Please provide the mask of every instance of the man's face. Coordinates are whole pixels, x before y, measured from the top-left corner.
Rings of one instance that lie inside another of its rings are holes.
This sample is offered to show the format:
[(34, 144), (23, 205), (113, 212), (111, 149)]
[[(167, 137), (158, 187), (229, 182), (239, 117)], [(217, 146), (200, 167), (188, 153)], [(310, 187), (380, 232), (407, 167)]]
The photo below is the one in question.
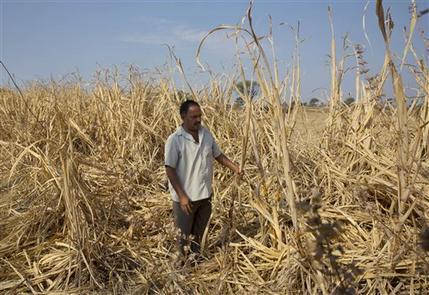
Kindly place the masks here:
[(198, 131), (199, 128), (201, 124), (202, 112), (199, 106), (193, 105), (191, 105), (188, 110), (182, 117), (183, 122), (185, 128), (191, 131)]

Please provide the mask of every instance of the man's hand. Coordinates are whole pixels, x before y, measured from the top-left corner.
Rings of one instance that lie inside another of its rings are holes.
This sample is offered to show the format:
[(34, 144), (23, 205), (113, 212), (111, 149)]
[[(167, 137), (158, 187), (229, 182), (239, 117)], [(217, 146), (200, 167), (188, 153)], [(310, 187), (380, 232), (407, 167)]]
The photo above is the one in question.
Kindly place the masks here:
[(238, 176), (239, 176), (243, 173), (242, 172), (240, 169), (239, 165), (238, 165), (234, 163), (233, 172)]
[(179, 201), (181, 209), (188, 215), (190, 215), (191, 211), (191, 204), (189, 198), (184, 191), (177, 176), (177, 174), (175, 168), (170, 167), (166, 165), (166, 172), (171, 184), (176, 192), (179, 198)]
[(235, 174), (239, 181), (240, 179), (241, 181), (242, 175), (243, 177), (243, 172), (240, 168), (239, 165), (235, 164), (235, 166), (233, 170)]
[(230, 160), (223, 154), (222, 154), (215, 158), (221, 165), (222, 165), (228, 168), (233, 171), (236, 176), (237, 174), (237, 177), (241, 178), (242, 174), (242, 172), (240, 169), (239, 165), (235, 163)]
[(189, 198), (186, 196), (180, 196), (179, 199), (181, 209), (186, 213), (184, 214), (190, 215), (191, 211), (191, 204)]

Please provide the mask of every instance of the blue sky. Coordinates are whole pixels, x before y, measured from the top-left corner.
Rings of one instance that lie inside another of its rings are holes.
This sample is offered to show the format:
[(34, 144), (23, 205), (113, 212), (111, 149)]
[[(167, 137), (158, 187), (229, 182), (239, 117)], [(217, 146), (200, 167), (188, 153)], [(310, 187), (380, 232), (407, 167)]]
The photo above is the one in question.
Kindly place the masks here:
[[(59, 79), (65, 75), (77, 71), (87, 80), (91, 78), (97, 69), (118, 66), (122, 71), (131, 63), (143, 70), (163, 67), (168, 61), (168, 50), (163, 44), (174, 46), (176, 55), (181, 58), (192, 85), (201, 85), (208, 76), (199, 70), (195, 62), (195, 53), (202, 36), (211, 29), (221, 24), (238, 24), (245, 13), (248, 5), (247, 1), (50, 1), (0, 0), (1, 18), (0, 57), (21, 84), (34, 79)], [(330, 30), (327, 13), (328, 4), (332, 6), (339, 57), (341, 53), (342, 36), (347, 33), (352, 43), (359, 43), (365, 47), (365, 58), (372, 74), (379, 70), (384, 58), (384, 47), (375, 14), (375, 1), (370, 2), (366, 15), (366, 31), (372, 46), (367, 43), (362, 25), (362, 18), (366, 1), (261, 1), (255, 0), (254, 19), (256, 29), (259, 34), (267, 33), (269, 26), (268, 15), (272, 17), (277, 56), (283, 70), (290, 65), (294, 42), (294, 36), (289, 28), (281, 23), (296, 25), (300, 20), (301, 28), (301, 37), (306, 40), (301, 44), (301, 57), (303, 98), (307, 100), (312, 97), (322, 95), (317, 89), (329, 88), (329, 79), (328, 55), (330, 51)], [(224, 33), (217, 33), (204, 45), (201, 58), (217, 73), (229, 72), (235, 62), (233, 41), (227, 39)], [(402, 28), (409, 25), (409, 0), (384, 1), (385, 8), (390, 7), (395, 25), (392, 46), (396, 53), (401, 54), (404, 44)], [(428, 37), (429, 25), (429, 14), (419, 19), (417, 30), (424, 29)], [(414, 45), (421, 57), (427, 56), (421, 39), (416, 33)], [(345, 91), (353, 91), (352, 72), (345, 85)], [(429, 7), (428, 1), (417, 1), (418, 11)], [(8, 79), (5, 72), (1, 70), (1, 82), (7, 83)]]

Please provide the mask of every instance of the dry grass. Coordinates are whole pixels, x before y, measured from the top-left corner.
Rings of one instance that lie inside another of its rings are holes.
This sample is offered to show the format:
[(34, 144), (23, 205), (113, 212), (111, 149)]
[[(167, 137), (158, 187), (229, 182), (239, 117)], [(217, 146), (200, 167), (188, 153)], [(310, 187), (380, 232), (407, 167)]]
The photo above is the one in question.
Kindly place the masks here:
[[(248, 11), (249, 28), (236, 31), (247, 41), (248, 55), (254, 63), (255, 75), (262, 90), (262, 98), (253, 102), (246, 96), (246, 109), (231, 109), (227, 104), (235, 87), (233, 77), (211, 81), (206, 88), (194, 92), (205, 112), (205, 123), (214, 134), (225, 153), (244, 165), (245, 179), (238, 184), (227, 170), (216, 167), (214, 211), (205, 243), (206, 261), (196, 268), (186, 264), (182, 270), (173, 268), (175, 233), (163, 164), (164, 141), (180, 122), (177, 109), (181, 101), (171, 80), (151, 80), (131, 68), (126, 78), (107, 71), (98, 78), (91, 89), (84, 89), (79, 82), (35, 84), (23, 90), (23, 98), (16, 92), (5, 88), (0, 95), (0, 291), (7, 294), (24, 293), (62, 293), (209, 294), (277, 294), (294, 293), (317, 294), (346, 293), (375, 294), (426, 294), (429, 290), (429, 264), (427, 232), (423, 233), (428, 218), (429, 198), (428, 138), (429, 134), (429, 74), (427, 66), (417, 58), (419, 71), (414, 74), (424, 100), (422, 107), (410, 109), (400, 101), (404, 88), (388, 50), (386, 62), (377, 79), (372, 80), (359, 73), (360, 99), (352, 108), (340, 103), (341, 83), (335, 58), (332, 62), (333, 99), (328, 109), (294, 108), (285, 113), (281, 101), (300, 101), (299, 58), (287, 78), (279, 80), (276, 67), (266, 60), (264, 48), (251, 27), (251, 10)], [(379, 99), (388, 70), (393, 77), (397, 108), (381, 108)], [(407, 42), (407, 50), (415, 54), (411, 43)], [(381, 3), (379, 1), (378, 14), (383, 19)], [(226, 238), (225, 223), (230, 225)], [(222, 248), (220, 240), (228, 241)]]

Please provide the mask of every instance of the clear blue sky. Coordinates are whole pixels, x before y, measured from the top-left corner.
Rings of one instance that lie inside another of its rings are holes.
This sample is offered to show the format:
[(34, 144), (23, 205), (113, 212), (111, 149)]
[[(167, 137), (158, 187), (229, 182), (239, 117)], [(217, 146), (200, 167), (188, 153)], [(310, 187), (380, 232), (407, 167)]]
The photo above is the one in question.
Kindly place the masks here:
[[(238, 24), (248, 7), (248, 1), (60, 1), (40, 1), (0, 0), (1, 18), (1, 59), (21, 84), (28, 80), (53, 78), (58, 79), (66, 74), (77, 71), (86, 79), (91, 79), (97, 68), (105, 68), (116, 65), (123, 69), (131, 63), (142, 69), (151, 69), (162, 66), (168, 61), (168, 51), (163, 43), (175, 46), (176, 55), (181, 58), (192, 84), (196, 85), (204, 79), (204, 74), (199, 73), (194, 59), (197, 46), (202, 36), (211, 29), (220, 24)], [(313, 90), (319, 88), (329, 88), (329, 78), (328, 55), (330, 51), (330, 31), (327, 13), (328, 4), (332, 6), (339, 57), (341, 52), (341, 37), (348, 33), (351, 40), (366, 47), (365, 58), (373, 75), (379, 70), (384, 58), (384, 47), (375, 14), (375, 1), (370, 2), (366, 16), (366, 26), (371, 48), (366, 40), (362, 24), (362, 18), (366, 1), (268, 1), (256, 0), (254, 7), (254, 20), (257, 32), (264, 35), (268, 30), (268, 16), (272, 15), (277, 56), (284, 68), (290, 64), (294, 41), (293, 35), (287, 26), (278, 24), (283, 22), (293, 25), (301, 22), (301, 37), (306, 40), (301, 45), (303, 99), (321, 95)], [(203, 49), (202, 60), (211, 65), (215, 72), (220, 73), (230, 69), (234, 61), (233, 42), (227, 40), (224, 32), (213, 36)], [(384, 1), (384, 8), (390, 7), (395, 24), (392, 48), (401, 55), (404, 44), (402, 28), (409, 25), (409, 0)], [(417, 30), (425, 29), (427, 37), (429, 32), (429, 14), (419, 19)], [(421, 57), (427, 57), (421, 38), (416, 34), (414, 43)], [(429, 7), (428, 1), (417, 1), (418, 11)], [(352, 91), (352, 75), (346, 83), (346, 90)], [(8, 79), (5, 72), (0, 70), (2, 83), (7, 83)]]

